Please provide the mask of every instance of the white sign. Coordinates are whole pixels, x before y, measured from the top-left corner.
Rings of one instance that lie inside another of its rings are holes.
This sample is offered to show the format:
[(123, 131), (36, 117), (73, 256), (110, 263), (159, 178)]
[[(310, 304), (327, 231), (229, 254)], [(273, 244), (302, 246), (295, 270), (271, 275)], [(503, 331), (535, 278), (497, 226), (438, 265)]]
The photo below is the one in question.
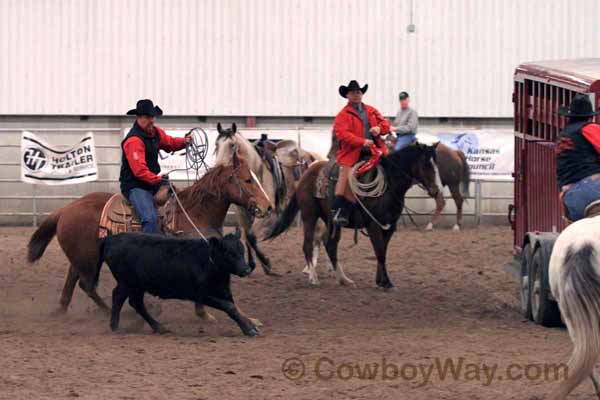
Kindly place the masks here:
[[(511, 181), (513, 180), (512, 174), (514, 170), (514, 137), (512, 131), (504, 130), (493, 130), (473, 130), (458, 132), (437, 132), (433, 135), (444, 144), (455, 149), (461, 150), (465, 155), (471, 171), (471, 180), (480, 180)], [(421, 141), (429, 144), (431, 135), (423, 134), (423, 139), (421, 134), (417, 134), (417, 138)]]
[(51, 185), (66, 185), (97, 180), (97, 168), (93, 134), (88, 132), (75, 146), (64, 149), (54, 148), (33, 133), (24, 131), (22, 135), (21, 146), (21, 181), (28, 183)]

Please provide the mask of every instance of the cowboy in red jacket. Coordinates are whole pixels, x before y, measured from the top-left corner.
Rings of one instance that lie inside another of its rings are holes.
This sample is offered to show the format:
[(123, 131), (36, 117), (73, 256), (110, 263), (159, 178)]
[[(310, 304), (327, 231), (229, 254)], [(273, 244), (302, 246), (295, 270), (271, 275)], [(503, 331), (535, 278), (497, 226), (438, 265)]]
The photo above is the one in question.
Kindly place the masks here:
[(382, 137), (390, 132), (390, 124), (376, 109), (362, 102), (362, 96), (368, 90), (368, 85), (361, 86), (353, 79), (347, 86), (339, 86), (339, 92), (341, 96), (348, 99), (348, 103), (337, 115), (334, 122), (334, 131), (339, 143), (339, 148), (336, 154), (336, 160), (340, 167), (339, 176), (335, 191), (336, 197), (332, 209), (334, 223), (340, 226), (346, 226), (349, 222), (349, 210), (355, 200), (348, 184), (348, 178), (352, 168), (359, 160), (363, 149), (367, 150), (372, 146), (378, 147), (384, 155), (388, 152)]
[(136, 108), (128, 111), (126, 115), (135, 115), (136, 119), (130, 131), (121, 144), (123, 152), (119, 179), (122, 193), (133, 206), (141, 222), (143, 232), (154, 233), (158, 232), (158, 215), (153, 197), (163, 182), (167, 182), (168, 177), (162, 177), (158, 175), (161, 170), (158, 159), (160, 149), (170, 152), (179, 150), (185, 147), (186, 142), (190, 141), (191, 137), (187, 135), (183, 138), (177, 138), (167, 135), (164, 130), (154, 124), (155, 117), (162, 115), (162, 110), (149, 99), (137, 101)]

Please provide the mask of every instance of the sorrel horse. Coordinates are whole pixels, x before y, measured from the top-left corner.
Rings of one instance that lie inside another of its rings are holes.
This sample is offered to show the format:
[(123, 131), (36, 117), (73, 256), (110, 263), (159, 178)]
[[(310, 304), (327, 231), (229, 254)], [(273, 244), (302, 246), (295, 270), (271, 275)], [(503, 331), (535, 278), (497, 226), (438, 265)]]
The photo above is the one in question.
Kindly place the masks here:
[[(453, 231), (460, 231), (462, 226), (463, 212), (463, 204), (466, 197), (469, 197), (470, 174), (470, 169), (465, 154), (460, 150), (454, 149), (441, 143), (438, 139), (425, 134), (420, 136), (419, 140), (425, 140), (421, 143), (433, 145), (436, 147), (436, 153), (435, 164), (441, 188), (448, 186), (452, 197), (455, 203), (457, 211), (456, 218), (456, 223), (453, 227)], [(424, 230), (432, 231), (446, 204), (442, 190), (440, 190), (434, 199), (436, 202), (436, 208), (433, 212), (432, 218)], [(391, 152), (396, 141), (390, 136), (390, 140), (386, 140), (386, 144)]]
[[(395, 287), (389, 277), (386, 268), (386, 254), (388, 244), (395, 230), (397, 221), (404, 207), (404, 196), (414, 182), (424, 185), (434, 197), (439, 189), (435, 183), (435, 170), (432, 161), (435, 157), (435, 147), (419, 144), (415, 144), (393, 153), (380, 160), (389, 187), (382, 196), (375, 198), (362, 198), (363, 203), (373, 216), (371, 217), (356, 206), (351, 218), (351, 229), (366, 228), (377, 258), (376, 285), (387, 290), (393, 290)], [(266, 240), (275, 238), (290, 228), (299, 210), (303, 221), (304, 237), (303, 249), (306, 263), (312, 267), (314, 234), (318, 219), (329, 222), (330, 206), (328, 199), (320, 199), (315, 196), (315, 185), (320, 171), (327, 162), (313, 163), (301, 178), (295, 193), (281, 216), (268, 234)], [(341, 228), (332, 228), (329, 232), (325, 246), (328, 255), (337, 277), (339, 285), (355, 283), (345, 275), (342, 266), (338, 262), (337, 248), (341, 235)], [(389, 224), (388, 230), (382, 228)]]
[[(439, 142), (436, 146), (436, 157), (435, 164), (437, 168), (442, 187), (447, 186), (456, 205), (457, 212), (456, 217), (456, 223), (453, 227), (453, 230), (460, 231), (462, 226), (464, 198), (469, 196), (470, 174), (470, 169), (464, 153), (460, 150), (456, 150)], [(432, 230), (445, 206), (445, 201), (443, 197), (443, 192), (439, 191), (436, 198), (436, 208), (431, 220), (425, 230)]]
[[(97, 270), (99, 221), (104, 205), (112, 195), (111, 193), (93, 192), (53, 212), (32, 235), (29, 242), (27, 259), (31, 263), (41, 258), (47, 246), (55, 235), (62, 249), (70, 262), (70, 266), (62, 292), (58, 313), (66, 312), (71, 301), (74, 289), (78, 281), (81, 288), (102, 310), (109, 311), (109, 307), (97, 294), (94, 280)], [(243, 207), (253, 214), (267, 215), (272, 209), (272, 204), (245, 160), (233, 150), (228, 165), (218, 164), (191, 186), (178, 192), (178, 197), (193, 223), (202, 231), (215, 232), (221, 229), (228, 210), (232, 203)], [(182, 224), (177, 228), (190, 235), (196, 234), (194, 229), (177, 204), (176, 217)], [(210, 318), (203, 310), (196, 308), (199, 316)]]

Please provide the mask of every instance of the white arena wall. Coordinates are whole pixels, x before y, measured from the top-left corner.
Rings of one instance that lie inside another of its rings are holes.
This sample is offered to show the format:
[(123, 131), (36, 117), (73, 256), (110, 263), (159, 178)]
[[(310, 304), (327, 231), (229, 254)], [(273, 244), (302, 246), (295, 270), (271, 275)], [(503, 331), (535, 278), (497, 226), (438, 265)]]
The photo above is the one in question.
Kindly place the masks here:
[(600, 0), (382, 0), (362, 1), (334, 0), (128, 0), (1, 0), (0, 5), (0, 115), (121, 115), (140, 98), (151, 97), (171, 116), (287, 116), (332, 117), (343, 104), (337, 92), (338, 86), (354, 78), (370, 84), (366, 102), (376, 105), (386, 116), (395, 114), (399, 90), (409, 91), (421, 116), (463, 118), (467, 117), (504, 118), (512, 116), (511, 83), (514, 68), (523, 61), (580, 57), (600, 57)]

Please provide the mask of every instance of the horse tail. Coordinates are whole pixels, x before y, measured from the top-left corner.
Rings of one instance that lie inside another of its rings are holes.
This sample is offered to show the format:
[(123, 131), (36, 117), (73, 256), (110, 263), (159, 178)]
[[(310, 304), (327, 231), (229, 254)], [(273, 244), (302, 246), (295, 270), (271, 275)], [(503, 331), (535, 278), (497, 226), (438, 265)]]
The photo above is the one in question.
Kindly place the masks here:
[(284, 232), (290, 227), (299, 211), (299, 206), (297, 198), (296, 193), (294, 193), (285, 209), (268, 232), (264, 240), (271, 240), (275, 238)]
[(600, 330), (598, 329), (600, 321), (600, 277), (595, 265), (596, 255), (592, 244), (587, 243), (576, 251), (571, 247), (567, 252), (564, 263), (564, 269), (562, 273), (562, 295), (559, 301), (560, 308), (574, 344), (573, 352), (568, 364), (567, 376), (560, 389), (566, 395), (591, 374), (600, 351)]
[(466, 198), (470, 197), (469, 189), (470, 185), (471, 177), (471, 171), (465, 155), (463, 154), (465, 153), (460, 152), (462, 162), (463, 172), (462, 186), (463, 196), (466, 202)]
[(60, 216), (60, 210), (57, 210), (44, 220), (37, 230), (32, 235), (28, 244), (28, 249), (27, 260), (30, 264), (41, 258), (45, 250), (55, 235), (57, 226)]

